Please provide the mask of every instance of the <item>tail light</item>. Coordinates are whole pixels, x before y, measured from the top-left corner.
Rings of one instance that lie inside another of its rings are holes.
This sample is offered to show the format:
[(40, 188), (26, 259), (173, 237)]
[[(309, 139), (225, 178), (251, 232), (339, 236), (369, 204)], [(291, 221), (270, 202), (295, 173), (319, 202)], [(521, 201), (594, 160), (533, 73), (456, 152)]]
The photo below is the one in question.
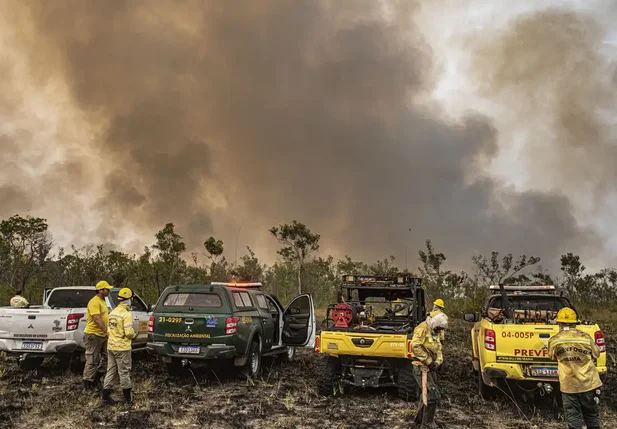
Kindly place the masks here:
[(320, 353), (320, 338), (321, 337), (317, 336), (315, 338), (315, 343), (314, 350), (316, 353)]
[(240, 317), (230, 317), (226, 318), (226, 332), (225, 330), (226, 335), (231, 335), (236, 333), (237, 329), (237, 324), (240, 319), (238, 318)]
[(84, 313), (76, 313), (72, 314), (69, 314), (67, 317), (66, 331), (73, 331), (77, 329), (78, 328), (80, 319), (84, 317)]
[(153, 333), (154, 332), (154, 328), (155, 318), (154, 316), (150, 316), (148, 322), (148, 331), (149, 333)]
[(410, 359), (413, 357), (412, 346), (412, 345), (411, 341), (408, 341), (407, 344), (407, 358)]
[(484, 343), (485, 349), (492, 351), (496, 351), (496, 336), (495, 331), (490, 329), (486, 329), (485, 332), (485, 336)]
[(605, 339), (602, 331), (596, 331), (594, 335), (596, 344), (600, 350), (600, 352), (606, 352), (606, 350)]

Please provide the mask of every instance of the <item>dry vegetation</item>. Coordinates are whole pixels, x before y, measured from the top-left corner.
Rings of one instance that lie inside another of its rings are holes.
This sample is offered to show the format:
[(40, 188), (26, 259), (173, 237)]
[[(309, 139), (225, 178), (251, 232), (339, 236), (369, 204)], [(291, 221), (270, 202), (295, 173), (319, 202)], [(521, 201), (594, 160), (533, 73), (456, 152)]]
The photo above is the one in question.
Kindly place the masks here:
[[(291, 366), (269, 361), (260, 380), (247, 381), (227, 375), (222, 371), (203, 370), (195, 371), (195, 379), (190, 373), (180, 378), (167, 377), (163, 365), (144, 354), (135, 359), (134, 382), (135, 405), (129, 410), (123, 406), (101, 407), (98, 399), (83, 394), (79, 376), (62, 372), (51, 360), (41, 370), (26, 372), (18, 370), (13, 359), (0, 359), (0, 426), (15, 428), (45, 427), (46, 429), (76, 427), (170, 428), (175, 427), (241, 428), (374, 428), (379, 427), (408, 428), (417, 404), (404, 403), (396, 397), (396, 392), (388, 389), (359, 391), (340, 397), (326, 399), (318, 397), (313, 386), (312, 372), (316, 356), (307, 350)], [(438, 412), (438, 421), (444, 428), (530, 428), (510, 400), (503, 398), (494, 402), (483, 401), (477, 395), (468, 355), (468, 324), (455, 320), (447, 338), (446, 363), (441, 378), (445, 399)], [(559, 421), (558, 412), (550, 400), (532, 401), (517, 395), (517, 401), (531, 422), (539, 428), (561, 428), (565, 425)], [(612, 373), (608, 379), (603, 405), (605, 427), (616, 427), (617, 410), (617, 377)], [(612, 371), (616, 370), (615, 357), (617, 346), (611, 324), (602, 325), (608, 331), (609, 361)]]

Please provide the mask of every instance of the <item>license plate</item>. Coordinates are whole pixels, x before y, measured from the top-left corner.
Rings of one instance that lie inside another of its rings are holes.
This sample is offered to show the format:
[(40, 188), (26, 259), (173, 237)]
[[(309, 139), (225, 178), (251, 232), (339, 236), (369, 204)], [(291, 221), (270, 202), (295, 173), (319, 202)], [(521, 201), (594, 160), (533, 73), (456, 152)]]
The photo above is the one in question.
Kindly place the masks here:
[(43, 348), (43, 343), (41, 342), (23, 342), (22, 345), (22, 349), (27, 350), (42, 350)]
[(140, 321), (138, 327), (138, 332), (141, 333), (147, 332), (148, 326), (148, 322), (146, 321)]
[(556, 368), (532, 368), (531, 371), (531, 375), (535, 377), (543, 377), (558, 378), (559, 374), (558, 373), (558, 369)]
[(200, 352), (200, 346), (180, 346), (179, 349), (179, 353), (190, 354), (199, 354)]

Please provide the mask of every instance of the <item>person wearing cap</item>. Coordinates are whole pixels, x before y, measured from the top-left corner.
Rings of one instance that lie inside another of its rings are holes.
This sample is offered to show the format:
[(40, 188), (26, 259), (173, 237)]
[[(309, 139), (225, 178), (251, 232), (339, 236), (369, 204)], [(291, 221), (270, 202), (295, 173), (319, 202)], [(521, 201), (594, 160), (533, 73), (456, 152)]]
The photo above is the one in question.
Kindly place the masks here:
[(132, 387), (130, 376), (132, 361), (131, 351), (132, 349), (132, 341), (137, 335), (133, 326), (133, 319), (130, 310), (133, 293), (131, 289), (127, 288), (122, 288), (118, 293), (118, 298), (119, 304), (109, 315), (108, 362), (106, 375), (102, 392), (102, 401), (106, 404), (113, 404), (117, 402), (111, 397), (112, 388), (119, 383), (123, 391), (124, 403), (129, 404), (133, 403), (131, 395)]
[(86, 390), (92, 390), (98, 387), (100, 383), (100, 379), (104, 376), (107, 364), (107, 343), (108, 307), (105, 299), (109, 294), (112, 287), (105, 281), (99, 281), (96, 285), (96, 294), (88, 303), (87, 307), (86, 322), (84, 333), (85, 353), (86, 361), (83, 374), (83, 383)]
[(582, 429), (584, 422), (588, 429), (599, 429), (601, 422), (599, 407), (599, 396), (602, 385), (596, 365), (596, 361), (600, 356), (600, 350), (593, 339), (586, 333), (575, 328), (579, 318), (573, 309), (566, 307), (559, 310), (556, 320), (561, 331), (548, 341), (548, 355), (550, 359), (557, 360), (560, 386), (566, 423), (570, 429)]
[(10, 306), (15, 307), (27, 307), (29, 306), (29, 302), (22, 296), (22, 290), (17, 290), (15, 296), (10, 299)]
[(414, 420), (416, 426), (436, 427), (434, 420), (436, 409), (441, 397), (437, 382), (436, 372), (443, 363), (443, 358), (442, 347), (439, 334), (447, 328), (448, 320), (444, 313), (439, 313), (434, 316), (428, 316), (426, 320), (418, 325), (414, 330), (411, 342), (412, 349), (414, 356), (412, 362), (414, 378), (424, 393), (423, 384), (423, 377), (425, 378), (426, 398), (422, 395), (421, 402)]
[[(431, 312), (429, 314), (430, 317), (434, 317), (438, 314), (443, 314), (446, 318), (446, 323), (448, 319), (448, 318), (444, 311), (442, 310), (445, 308), (445, 304), (443, 300), (444, 299), (438, 298), (433, 303), (433, 308)], [(445, 339), (445, 331), (442, 330), (440, 334), (440, 339), (442, 343), (442, 345)]]

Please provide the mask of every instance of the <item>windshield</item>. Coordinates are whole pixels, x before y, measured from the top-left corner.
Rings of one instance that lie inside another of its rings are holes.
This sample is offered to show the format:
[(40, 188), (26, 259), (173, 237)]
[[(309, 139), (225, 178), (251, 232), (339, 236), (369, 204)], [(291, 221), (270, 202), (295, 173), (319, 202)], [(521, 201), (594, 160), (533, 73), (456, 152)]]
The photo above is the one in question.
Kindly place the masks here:
[(88, 303), (95, 295), (95, 290), (55, 290), (49, 295), (48, 305), (53, 308), (83, 308), (87, 307)]
[[(544, 310), (557, 311), (564, 307), (568, 307), (568, 302), (563, 298), (556, 296), (524, 296), (508, 296), (510, 307), (516, 310)], [(490, 302), (489, 307), (496, 308), (502, 308), (502, 297), (496, 297)]]

